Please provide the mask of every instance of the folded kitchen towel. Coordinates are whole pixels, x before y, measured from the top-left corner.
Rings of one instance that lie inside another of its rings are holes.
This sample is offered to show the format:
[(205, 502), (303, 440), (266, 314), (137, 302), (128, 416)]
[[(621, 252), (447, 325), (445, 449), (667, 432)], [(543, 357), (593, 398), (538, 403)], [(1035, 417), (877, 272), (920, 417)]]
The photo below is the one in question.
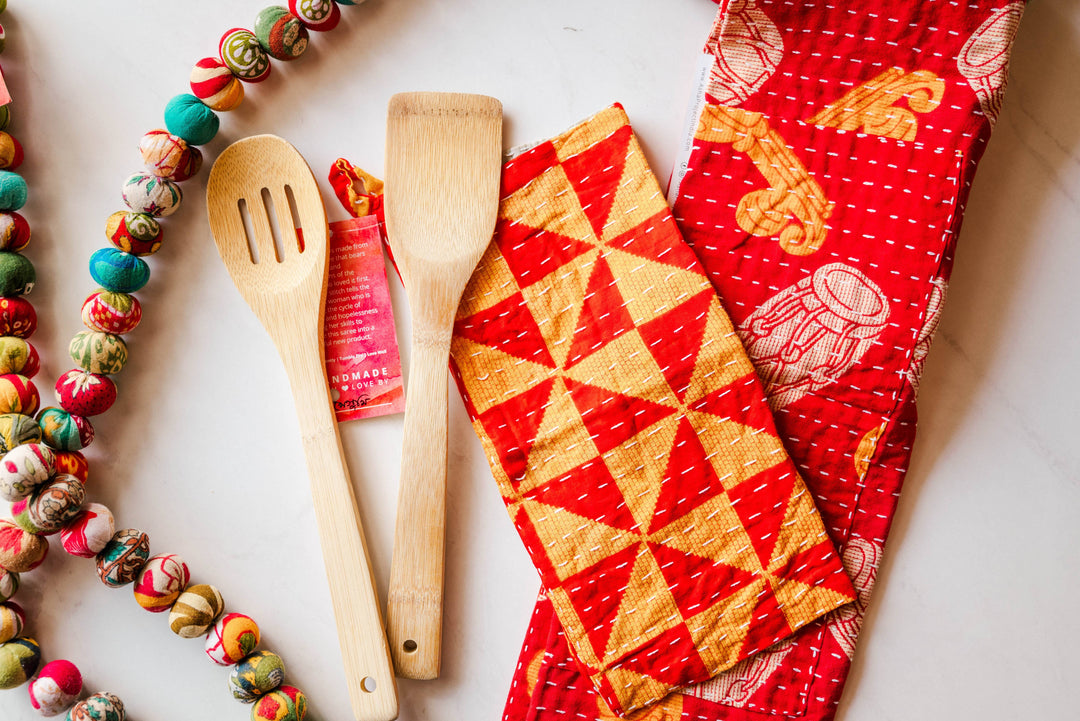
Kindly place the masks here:
[[(1024, 6), (1021, 2), (869, 2), (854, 4), (732, 0), (722, 3), (706, 51), (710, 66), (702, 111), (674, 207), (675, 218), (717, 290), (762, 379), (781, 438), (804, 477), (859, 594), (857, 602), (805, 627), (794, 637), (745, 660), (710, 681), (686, 689), (634, 718), (757, 721), (791, 718), (821, 721), (834, 718), (914, 441), (918, 380), (941, 312), (967, 193), (1002, 102), (1010, 51)], [(506, 719), (603, 719), (611, 714), (582, 677), (550, 602), (541, 598), (533, 619), (507, 705)]]

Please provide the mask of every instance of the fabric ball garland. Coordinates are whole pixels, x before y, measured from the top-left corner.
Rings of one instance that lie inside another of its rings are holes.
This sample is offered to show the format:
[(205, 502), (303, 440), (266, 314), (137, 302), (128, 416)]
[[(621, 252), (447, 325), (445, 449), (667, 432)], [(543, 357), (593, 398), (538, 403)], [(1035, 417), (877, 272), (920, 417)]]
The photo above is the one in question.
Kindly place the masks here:
[(0, 210), (8, 211), (17, 210), (24, 206), (28, 197), (28, 189), (25, 180), (18, 174), (5, 170), (0, 170)]
[(40, 401), (38, 390), (32, 381), (25, 377), (17, 374), (5, 374), (0, 376), (0, 414), (13, 414), (31, 415), (36, 412)]
[(118, 697), (110, 693), (98, 692), (77, 703), (69, 710), (66, 721), (125, 721), (126, 715), (124, 705)]
[(20, 213), (13, 211), (0, 212), (0, 251), (8, 251), (19, 252), (25, 249), (31, 240), (31, 232), (29, 224)]
[(81, 369), (72, 369), (61, 375), (56, 384), (55, 391), (61, 407), (70, 413), (88, 417), (104, 413), (113, 405), (117, 396), (116, 384), (106, 376), (88, 372)]
[(169, 614), (169, 626), (174, 633), (182, 638), (195, 638), (205, 636), (224, 610), (224, 603), (221, 593), (213, 585), (199, 584), (187, 588), (175, 601)]
[(27, 637), (22, 637), (0, 644), (0, 689), (6, 690), (15, 688), (21, 685), (34, 675), (40, 663), (41, 655), (40, 647), (34, 639)]
[(240, 28), (233, 28), (224, 33), (219, 43), (219, 55), (222, 61), (237, 78), (246, 82), (256, 83), (265, 80), (272, 71), (269, 56), (251, 31)]
[[(37, 419), (41, 439), (52, 448), (63, 451), (78, 451), (92, 443), (94, 436), (94, 429), (90, 422), (87, 418), (69, 412), (61, 408), (49, 407), (39, 412)], [(4, 426), (0, 416), (0, 432)]]
[(144, 213), (157, 217), (169, 216), (178, 209), (182, 201), (182, 192), (179, 185), (170, 180), (145, 172), (137, 172), (129, 176), (124, 182), (122, 188), (122, 195), (125, 202), (131, 210), (137, 213)]
[(262, 696), (252, 708), (251, 717), (253, 721), (303, 721), (307, 712), (307, 698), (299, 689), (284, 684), (277, 689)]
[(91, 330), (117, 334), (126, 334), (133, 330), (141, 320), (142, 310), (139, 301), (128, 293), (116, 292), (103, 288), (90, 294), (84, 302), (82, 309), (82, 320), (85, 326)]
[(97, 556), (97, 572), (103, 583), (110, 587), (117, 588), (133, 582), (149, 557), (149, 539), (148, 535), (136, 529), (127, 528), (118, 531)]
[(243, 83), (232, 72), (228, 67), (217, 58), (203, 58), (197, 62), (190, 75), (190, 85), (193, 95), (211, 109), (220, 112), (230, 111), (239, 106), (244, 97)]
[(17, 413), (0, 414), (0, 453), (5, 453), (19, 446), (29, 443), (36, 443), (42, 439), (42, 429), (38, 427), (33, 418)]
[(152, 130), (144, 135), (139, 144), (139, 149), (145, 166), (153, 175), (177, 182), (185, 181), (198, 173), (202, 164), (202, 155), (198, 148), (190, 145), (182, 138), (163, 130)]
[(134, 583), (133, 591), (137, 603), (144, 609), (153, 613), (167, 612), (186, 587), (190, 579), (189, 569), (180, 556), (173, 554), (165, 554), (151, 557), (143, 567)]
[(68, 660), (56, 660), (44, 665), (30, 684), (28, 690), (32, 707), (44, 716), (48, 717), (57, 716), (70, 708), (75, 702), (82, 691), (83, 681), (82, 676), (77, 667)]
[(61, 543), (66, 552), (74, 556), (85, 558), (93, 558), (104, 549), (114, 535), (114, 516), (108, 508), (98, 503), (89, 503), (61, 529)]
[(49, 546), (46, 539), (35, 534), (29, 533), (8, 519), (0, 519), (0, 567), (11, 572), (21, 574), (32, 570), (41, 564), (47, 556)]
[(20, 297), (10, 297), (8, 298), (0, 298), (0, 336), (14, 336), (22, 338), (29, 338), (37, 328), (37, 315), (32, 303)]
[(290, 61), (299, 57), (306, 51), (309, 41), (308, 30), (297, 16), (281, 5), (264, 8), (257, 16), (254, 29), (254, 33), (263, 49), (273, 58), (284, 61)]
[(95, 374), (109, 375), (119, 373), (127, 362), (128, 352), (126, 343), (119, 335), (97, 331), (81, 331), (74, 336), (69, 346), (69, 355), (82, 370)]
[(277, 688), (284, 682), (285, 670), (283, 661), (278, 655), (268, 651), (256, 651), (234, 666), (229, 678), (229, 685), (234, 698), (244, 703), (253, 703), (261, 696)]
[(217, 665), (233, 665), (255, 650), (261, 640), (258, 625), (248, 616), (238, 613), (229, 613), (222, 617), (208, 634), (206, 642), (206, 653)]
[(16, 502), (30, 495), (33, 490), (50, 479), (55, 472), (55, 455), (51, 449), (42, 444), (24, 444), (13, 449), (0, 460), (0, 498), (9, 502)]
[(25, 623), (25, 614), (22, 608), (17, 604), (13, 602), (7, 602), (5, 603), (0, 603), (0, 643), (5, 643), (17, 637), (23, 630)]
[(29, 293), (33, 288), (36, 281), (36, 274), (33, 264), (21, 254), (7, 251), (0, 253), (0, 295), (7, 297), (23, 295)]
[(179, 94), (171, 99), (165, 107), (164, 118), (168, 132), (180, 137), (193, 146), (204, 145), (215, 137), (219, 128), (219, 118), (200, 99), (190, 94)]

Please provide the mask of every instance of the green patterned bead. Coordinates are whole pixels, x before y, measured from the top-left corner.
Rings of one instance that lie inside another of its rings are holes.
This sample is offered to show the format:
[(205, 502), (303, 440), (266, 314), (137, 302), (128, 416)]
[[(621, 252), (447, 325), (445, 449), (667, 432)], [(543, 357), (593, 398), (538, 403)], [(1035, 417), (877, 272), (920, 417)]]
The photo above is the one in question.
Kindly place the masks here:
[(307, 698), (299, 689), (287, 685), (283, 685), (259, 698), (252, 708), (251, 715), (252, 721), (303, 721), (307, 712)]
[(125, 341), (118, 335), (96, 331), (83, 331), (76, 334), (69, 345), (69, 354), (78, 366), (87, 372), (100, 375), (109, 375), (119, 373), (128, 361), (128, 350)]
[(24, 256), (18, 253), (10, 252), (0, 252), (0, 295), (7, 297), (25, 295), (33, 289), (36, 279), (36, 274), (33, 264)]
[(96, 693), (77, 703), (70, 709), (66, 717), (66, 721), (125, 721), (126, 714), (123, 702), (116, 696), (110, 693)]
[(263, 49), (273, 58), (284, 61), (291, 61), (301, 56), (307, 49), (309, 42), (309, 32), (301, 21), (286, 8), (281, 6), (272, 6), (264, 9), (258, 14), (254, 28), (254, 33)]
[(51, 448), (62, 451), (78, 451), (90, 445), (94, 437), (94, 430), (88, 418), (72, 414), (62, 408), (48, 407), (39, 412), (37, 419), (40, 430), (40, 435)]
[(19, 414), (10, 413), (8, 414), (0, 414), (0, 454), (6, 453), (18, 446), (29, 443), (38, 443), (43, 435), (40, 428), (33, 418)]
[(7, 690), (16, 688), (32, 677), (37, 670), (41, 657), (39, 644), (33, 638), (21, 637), (0, 645), (0, 689)]
[(285, 670), (283, 662), (278, 655), (268, 651), (258, 651), (250, 655), (234, 666), (229, 679), (230, 690), (235, 698), (243, 703), (253, 703), (261, 696), (279, 687), (284, 682)]

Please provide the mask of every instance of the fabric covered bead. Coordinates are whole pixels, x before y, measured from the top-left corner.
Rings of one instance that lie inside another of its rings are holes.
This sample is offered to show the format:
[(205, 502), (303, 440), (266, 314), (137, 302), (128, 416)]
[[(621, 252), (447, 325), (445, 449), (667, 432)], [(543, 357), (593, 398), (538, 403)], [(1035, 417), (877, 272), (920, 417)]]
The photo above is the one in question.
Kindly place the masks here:
[(41, 657), (40, 647), (34, 639), (26, 637), (22, 637), (0, 644), (0, 689), (9, 690), (20, 686), (33, 676), (37, 670)]
[(197, 62), (190, 75), (190, 85), (193, 94), (212, 110), (223, 112), (233, 110), (242, 102), (244, 95), (243, 84), (226, 65), (216, 58), (204, 58)]
[(28, 689), (32, 707), (42, 715), (48, 717), (56, 716), (68, 710), (76, 701), (81, 693), (83, 684), (82, 676), (77, 667), (68, 660), (57, 660), (43, 665), (36, 678), (31, 681)]
[(289, 0), (289, 9), (294, 14), (312, 31), (322, 32), (329, 31), (335, 28), (340, 20), (341, 15), (340, 8), (331, 0)]
[(108, 217), (106, 225), (106, 235), (114, 246), (120, 250), (134, 255), (141, 256), (153, 254), (160, 248), (163, 238), (163, 229), (156, 219), (149, 214), (126, 211), (116, 211)]
[(22, 631), (25, 624), (25, 613), (21, 607), (13, 602), (7, 603), (0, 603), (0, 643), (5, 643), (17, 637)]
[(219, 55), (223, 63), (232, 71), (235, 76), (244, 81), (253, 83), (265, 80), (269, 75), (271, 70), (270, 59), (256, 37), (251, 31), (240, 28), (234, 28), (227, 31), (221, 38), (219, 45)]
[(148, 282), (150, 275), (149, 266), (139, 257), (114, 248), (100, 248), (92, 254), (89, 261), (90, 275), (98, 284), (111, 291), (119, 293), (129, 293), (139, 290)]
[(153, 175), (177, 182), (182, 182), (196, 175), (202, 166), (202, 153), (195, 147), (191, 146), (183, 139), (164, 130), (150, 130), (140, 140), (139, 149), (145, 166)]
[(27, 378), (17, 374), (0, 375), (0, 413), (4, 414), (13, 413), (27, 415), (33, 415), (37, 410), (40, 399), (38, 391), (34, 383)]
[(6, 251), (0, 253), (0, 295), (7, 297), (23, 295), (29, 293), (33, 289), (36, 279), (36, 274), (33, 264), (21, 254)]
[(64, 451), (78, 451), (90, 445), (94, 438), (94, 430), (89, 420), (82, 416), (71, 413), (61, 408), (51, 407), (42, 410), (38, 415), (37, 420), (40, 429), (41, 437), (48, 445), (57, 450)]
[(51, 449), (41, 444), (25, 444), (13, 448), (0, 461), (0, 498), (9, 502), (16, 502), (30, 495), (35, 488), (48, 481), (55, 474), (55, 455)]
[(224, 609), (223, 599), (219, 591), (213, 585), (199, 584), (188, 588), (174, 601), (169, 617), (169, 628), (177, 635), (183, 638), (197, 638), (205, 635)]
[(153, 613), (167, 612), (186, 587), (190, 579), (189, 568), (180, 556), (173, 554), (164, 554), (151, 557), (141, 570), (135, 581), (133, 590), (136, 602), (144, 609)]
[(89, 329), (108, 333), (125, 334), (133, 330), (140, 322), (142, 314), (141, 305), (138, 300), (129, 294), (100, 289), (87, 297), (82, 308), (82, 321)]
[(74, 556), (85, 558), (93, 558), (104, 549), (114, 535), (114, 516), (108, 508), (98, 503), (89, 503), (61, 529), (61, 543), (66, 552)]
[(107, 376), (88, 372), (81, 369), (72, 369), (60, 376), (54, 389), (61, 407), (71, 413), (86, 417), (103, 414), (111, 407), (117, 398), (117, 389), (115, 383)]
[(0, 170), (0, 210), (7, 211), (17, 210), (23, 207), (27, 201), (28, 191), (26, 182), (19, 174), (5, 170)]
[(68, 475), (58, 475), (50, 482), (39, 487), (25, 502), (27, 503), (26, 516), (30, 523), (39, 530), (33, 531), (41, 535), (49, 535), (59, 532), (63, 526), (73, 519), (79, 512), (85, 499), (85, 490), (83, 484), (76, 477)]
[(0, 27), (0, 53), (2, 53), (6, 46), (6, 31), (1, 24)]
[(31, 232), (29, 224), (20, 213), (13, 211), (0, 212), (0, 251), (8, 251), (19, 252), (26, 248), (31, 238)]
[(32, 303), (20, 297), (0, 298), (0, 336), (14, 336), (22, 338), (29, 338), (37, 328), (37, 315)]
[(123, 702), (116, 696), (110, 693), (100, 692), (92, 695), (74, 705), (67, 714), (66, 721), (125, 721), (125, 710)]
[(217, 134), (220, 122), (216, 114), (198, 98), (190, 94), (180, 94), (175, 96), (167, 103), (164, 114), (165, 124), (169, 132), (183, 139), (192, 145), (203, 145), (211, 141)]
[(42, 438), (42, 432), (32, 418), (21, 414), (11, 413), (0, 415), (0, 454), (6, 453), (24, 444), (38, 443)]
[(37, 535), (45, 535), (43, 530), (34, 525), (30, 519), (28, 511), (29, 503), (29, 497), (18, 501), (12, 504), (10, 511), (11, 520), (22, 529), (30, 533)]
[(0, 169), (5, 170), (15, 170), (22, 164), (24, 157), (23, 149), (20, 143), (12, 136), (6, 132), (0, 131)]
[(255, 650), (261, 640), (258, 625), (248, 616), (238, 613), (230, 613), (221, 618), (215, 625), (207, 637), (206, 652), (213, 661), (220, 665), (233, 665)]
[(10, 121), (10, 109), (8, 105), (0, 106), (0, 130), (5, 130), (9, 127)]
[(14, 573), (22, 574), (32, 570), (40, 565), (46, 557), (49, 547), (48, 541), (43, 537), (27, 532), (8, 519), (0, 519), (0, 567)]
[(136, 529), (127, 528), (116, 532), (97, 557), (97, 569), (99, 577), (107, 586), (115, 588), (124, 586), (134, 581), (149, 557), (149, 539), (148, 535)]
[(179, 208), (182, 200), (182, 192), (179, 185), (170, 180), (144, 172), (137, 172), (129, 176), (122, 185), (122, 197), (130, 209), (138, 213), (144, 213), (157, 217), (169, 216)]
[(17, 592), (19, 587), (19, 574), (8, 571), (4, 569), (0, 569), (0, 602), (6, 601), (13, 597)]
[(308, 30), (298, 17), (282, 6), (272, 6), (264, 9), (259, 13), (256, 19), (254, 32), (264, 50), (273, 58), (284, 61), (290, 61), (299, 57), (306, 51), (309, 41)]
[(261, 696), (279, 687), (284, 682), (285, 670), (283, 662), (278, 655), (268, 651), (256, 651), (245, 658), (233, 668), (229, 680), (230, 689), (234, 697), (243, 703), (253, 703)]
[(307, 712), (307, 698), (299, 689), (284, 684), (277, 689), (262, 696), (253, 706), (251, 715), (252, 721), (303, 721)]
[(57, 474), (66, 474), (74, 476), (85, 484), (87, 481), (89, 473), (89, 465), (83, 454), (77, 451), (54, 451), (56, 471)]
[(97, 331), (81, 331), (74, 336), (69, 346), (69, 354), (76, 364), (85, 371), (96, 374), (110, 375), (120, 373), (128, 359), (128, 352), (126, 343), (119, 335)]
[(14, 336), (0, 336), (0, 374), (15, 373), (27, 375), (23, 372), (27, 365), (34, 348), (25, 339)]

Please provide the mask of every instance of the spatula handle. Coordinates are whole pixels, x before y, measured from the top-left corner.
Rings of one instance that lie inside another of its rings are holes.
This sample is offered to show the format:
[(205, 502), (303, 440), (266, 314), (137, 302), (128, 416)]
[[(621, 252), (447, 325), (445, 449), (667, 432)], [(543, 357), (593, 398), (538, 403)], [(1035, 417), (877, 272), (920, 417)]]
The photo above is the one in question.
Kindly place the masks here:
[(282, 353), (293, 390), (312, 489), (313, 502), (352, 708), (357, 721), (391, 721), (398, 716), (397, 692), (362, 525), (326, 383), (324, 362), (311, 349), (321, 347), (313, 338), (290, 353)]
[(387, 625), (392, 657), (399, 676), (415, 679), (436, 679), (440, 673), (444, 571), (445, 494), (447, 459), (447, 369), (451, 331), (428, 331), (414, 327), (411, 344), (411, 365), (406, 404), (401, 475), (393, 557), (387, 607)]

